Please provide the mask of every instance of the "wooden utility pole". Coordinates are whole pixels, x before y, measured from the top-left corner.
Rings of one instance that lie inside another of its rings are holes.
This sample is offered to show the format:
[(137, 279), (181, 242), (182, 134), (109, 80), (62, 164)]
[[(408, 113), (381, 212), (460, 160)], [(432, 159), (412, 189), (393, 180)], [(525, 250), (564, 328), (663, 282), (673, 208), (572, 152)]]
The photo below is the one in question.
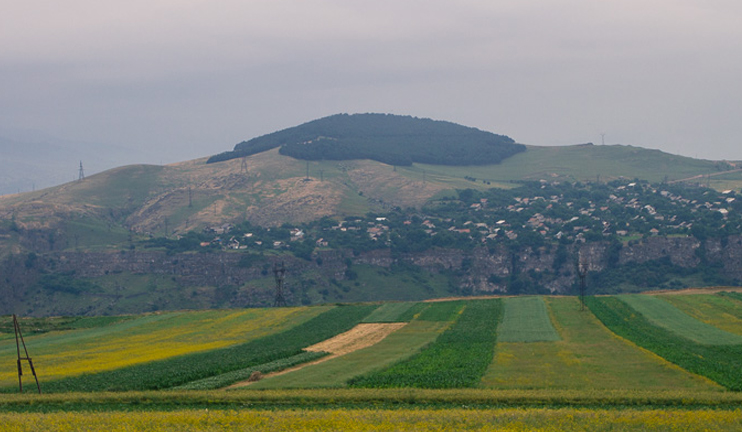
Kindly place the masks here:
[[(40, 386), (32, 360), (29, 355), (24, 341), (16, 315), (12, 315), (17, 348), (17, 365), (19, 384), (19, 389), (21, 393), (23, 392), (22, 375), (23, 375), (22, 360), (28, 361), (33, 377), (34, 376), (39, 394), (41, 394)], [(20, 345), (23, 346), (25, 357), (21, 357)]]

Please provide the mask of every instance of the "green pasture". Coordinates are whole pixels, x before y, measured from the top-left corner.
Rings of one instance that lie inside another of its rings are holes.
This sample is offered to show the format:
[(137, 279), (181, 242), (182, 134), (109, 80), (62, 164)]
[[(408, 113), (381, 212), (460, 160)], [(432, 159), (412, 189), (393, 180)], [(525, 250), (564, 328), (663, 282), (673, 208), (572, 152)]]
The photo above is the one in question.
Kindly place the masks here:
[(560, 339), (553, 326), (546, 307), (542, 297), (513, 297), (504, 299), (504, 313), (502, 322), (498, 328), (498, 342), (534, 342), (555, 341)]
[(542, 389), (592, 391), (601, 390), (663, 390), (720, 391), (722, 387), (685, 371), (657, 357), (614, 335), (588, 310), (580, 310), (580, 301), (575, 297), (546, 298), (552, 321), (562, 339), (549, 342), (500, 342), (498, 338), (494, 359), (480, 383), (480, 387), (494, 389)]
[(506, 182), (514, 180), (534, 180), (556, 178), (573, 181), (593, 181), (599, 177), (604, 181), (623, 177), (632, 179), (638, 178), (653, 182), (684, 179), (697, 175), (705, 175), (718, 171), (716, 163), (712, 161), (695, 159), (637, 147), (614, 145), (583, 146), (575, 145), (554, 147), (529, 146), (526, 152), (519, 153), (495, 165), (458, 167), (414, 164), (430, 176), (453, 177), (463, 178), (466, 176), (478, 179), (481, 186), (481, 179), (493, 182)]
[(619, 295), (618, 298), (627, 304), (654, 324), (673, 332), (680, 336), (701, 344), (712, 345), (727, 345), (742, 344), (742, 335), (731, 333), (705, 323), (685, 313), (664, 299), (655, 296), (645, 295)]

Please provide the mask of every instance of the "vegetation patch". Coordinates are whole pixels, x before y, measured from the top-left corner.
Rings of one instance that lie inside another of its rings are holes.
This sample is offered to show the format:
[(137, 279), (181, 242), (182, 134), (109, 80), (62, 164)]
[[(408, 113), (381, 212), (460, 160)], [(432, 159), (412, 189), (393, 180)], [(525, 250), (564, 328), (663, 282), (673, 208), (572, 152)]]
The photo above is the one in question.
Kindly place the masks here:
[(412, 302), (402, 302), (400, 303), (386, 303), (382, 305), (368, 316), (367, 318), (362, 321), (365, 323), (374, 323), (397, 322), (405, 322), (410, 320), (408, 319), (401, 319), (409, 317), (408, 311), (419, 303)]
[(249, 389), (309, 388), (345, 387), (348, 380), (357, 376), (381, 369), (390, 365), (408, 358), (433, 341), (450, 324), (442, 321), (413, 321), (404, 327), (391, 334), (377, 344), (318, 364), (310, 365), (302, 369), (266, 379), (251, 385)]
[(418, 408), (388, 409), (369, 408), (316, 410), (312, 409), (278, 410), (253, 409), (225, 410), (182, 409), (175, 410), (95, 412), (9, 413), (0, 413), (0, 421), (8, 430), (16, 432), (35, 432), (39, 430), (118, 430), (207, 431), (237, 430), (244, 431), (285, 430), (298, 431), (339, 430), (351, 432), (362, 431), (432, 431), (448, 430), (469, 431), (536, 431), (549, 432), (578, 431), (604, 432), (611, 431), (683, 430), (688, 432), (705, 431), (732, 432), (742, 429), (742, 417), (739, 410), (721, 411), (710, 409), (692, 410), (594, 409), (564, 408), (560, 409), (542, 408), (474, 408), (422, 409)]
[(742, 336), (727, 332), (694, 318), (680, 310), (668, 302), (658, 297), (646, 295), (623, 295), (617, 297), (641, 314), (653, 324), (673, 332), (679, 336), (689, 339), (699, 344), (714, 345), (727, 345), (742, 344)]
[(247, 380), (254, 376), (256, 372), (261, 374), (265, 374), (285, 369), (321, 358), (329, 354), (324, 352), (313, 352), (305, 352), (289, 357), (273, 361), (268, 363), (226, 373), (191, 382), (180, 386), (174, 387), (173, 390), (208, 390), (222, 388), (241, 381)]
[(278, 147), (281, 154), (307, 160), (336, 160), (369, 159), (392, 165), (410, 166), (413, 162), (444, 165), (479, 165), (496, 164), (510, 156), (526, 150), (525, 146), (515, 143), (511, 138), (448, 122), (404, 116), (381, 114), (338, 114), (262, 136), (237, 144), (232, 151), (209, 157), (207, 164), (256, 154)]
[(461, 312), (466, 303), (463, 301), (450, 301), (446, 302), (432, 302), (429, 307), (426, 308), (421, 311), (418, 319), (422, 321), (452, 321), (456, 319)]
[(501, 317), (502, 302), (498, 299), (492, 300), (477, 300), (467, 301), (464, 310), (454, 325), (440, 336), (435, 342), (415, 356), (383, 370), (351, 380), (349, 385), (356, 387), (387, 388), (392, 387), (451, 388), (473, 387), (481, 378), (492, 359), (497, 335), (496, 330)]
[(706, 377), (731, 390), (742, 391), (742, 370), (739, 366), (742, 355), (742, 345), (704, 345), (683, 337), (674, 332), (653, 324), (643, 315), (624, 302), (614, 297), (588, 297), (585, 301), (592, 312), (613, 332), (689, 371)]
[(725, 296), (710, 294), (700, 294), (696, 295), (671, 295), (663, 296), (662, 298), (685, 313), (705, 323), (730, 333), (742, 335), (742, 306), (736, 301)]
[(310, 320), (284, 331), (242, 344), (226, 348), (175, 357), (103, 372), (62, 379), (44, 384), (44, 391), (49, 392), (86, 391), (116, 391), (166, 389), (201, 379), (270, 362), (300, 354), (303, 348), (348, 330), (357, 324), (378, 306), (372, 305), (356, 305), (335, 307)]
[(534, 342), (555, 341), (560, 339), (559, 335), (554, 329), (545, 304), (542, 297), (513, 297), (504, 300), (504, 313), (502, 322), (498, 328), (498, 342)]
[(578, 390), (584, 392), (626, 390), (636, 391), (647, 390), (681, 391), (722, 391), (723, 387), (688, 372), (615, 336), (588, 310), (580, 310), (579, 300), (574, 297), (545, 298), (555, 327), (562, 339), (555, 342), (499, 343), (499, 335), (494, 360), (479, 386), (492, 389), (523, 389)]
[[(108, 325), (72, 331), (53, 332), (26, 338), (26, 343), (44, 387), (50, 381), (85, 374), (92, 374), (149, 362), (164, 360), (176, 356), (212, 350), (239, 344), (290, 328), (314, 317), (327, 310), (326, 307), (313, 308), (224, 310), (181, 312), (144, 315)], [(14, 341), (2, 341), (0, 345), (0, 387), (17, 384), (17, 372), (15, 367), (16, 351)]]

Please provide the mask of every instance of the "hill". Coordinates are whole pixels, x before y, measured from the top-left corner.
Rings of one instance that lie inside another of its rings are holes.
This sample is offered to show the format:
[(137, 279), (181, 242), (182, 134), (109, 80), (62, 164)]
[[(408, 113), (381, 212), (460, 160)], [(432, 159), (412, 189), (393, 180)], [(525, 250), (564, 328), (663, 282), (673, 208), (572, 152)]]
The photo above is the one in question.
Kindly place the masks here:
[(496, 164), (513, 155), (525, 150), (524, 146), (516, 143), (508, 137), (449, 122), (386, 114), (337, 114), (236, 144), (233, 151), (213, 156), (206, 163), (212, 163), (252, 155), (279, 147), (280, 154), (306, 160), (340, 160), (369, 159), (392, 165), (409, 166), (413, 163), (423, 163), (441, 165), (483, 165)]

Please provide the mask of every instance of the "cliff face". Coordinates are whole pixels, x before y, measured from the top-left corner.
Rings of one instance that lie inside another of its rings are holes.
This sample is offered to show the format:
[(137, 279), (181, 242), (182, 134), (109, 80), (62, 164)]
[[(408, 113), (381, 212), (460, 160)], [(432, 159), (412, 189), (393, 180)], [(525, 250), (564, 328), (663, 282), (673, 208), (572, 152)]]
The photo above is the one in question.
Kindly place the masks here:
[[(348, 279), (353, 266), (364, 265), (387, 270), (399, 264), (420, 268), (431, 274), (445, 275), (451, 282), (453, 294), (518, 293), (518, 284), (529, 284), (554, 293), (570, 293), (576, 280), (574, 264), (578, 259), (585, 263), (591, 273), (597, 274), (616, 267), (664, 259), (681, 268), (692, 269), (702, 264), (709, 265), (723, 277), (742, 281), (742, 237), (731, 237), (702, 242), (692, 237), (674, 238), (652, 237), (622, 246), (608, 243), (596, 243), (512, 250), (503, 246), (491, 249), (481, 248), (470, 251), (451, 249), (433, 249), (418, 253), (394, 256), (388, 248), (355, 255), (350, 251), (316, 251), (311, 260), (298, 259), (290, 255), (255, 255), (228, 252), (169, 254), (157, 251), (89, 252), (52, 252), (37, 256), (14, 255), (0, 264), (4, 276), (0, 281), (0, 292), (6, 300), (0, 308), (0, 313), (11, 313), (21, 305), (25, 307), (55, 300), (54, 296), (43, 297), (37, 282), (50, 275), (64, 275), (69, 278), (95, 281), (123, 274), (144, 275), (160, 282), (151, 282), (150, 290), (159, 290), (159, 297), (152, 298), (147, 302), (149, 308), (244, 306), (270, 304), (274, 265), (286, 264), (286, 280), (291, 280), (294, 287), (286, 296), (296, 305), (300, 293), (296, 285), (311, 286), (322, 292), (322, 286)], [(104, 310), (89, 305), (83, 310), (53, 309), (61, 313), (113, 313), (122, 311), (115, 309)], [(89, 302), (100, 301), (116, 295), (85, 292)], [(184, 303), (176, 299), (190, 293), (193, 301)], [(75, 293), (76, 288), (63, 287), (69, 293)], [(166, 281), (169, 288), (162, 288), (162, 281)]]

